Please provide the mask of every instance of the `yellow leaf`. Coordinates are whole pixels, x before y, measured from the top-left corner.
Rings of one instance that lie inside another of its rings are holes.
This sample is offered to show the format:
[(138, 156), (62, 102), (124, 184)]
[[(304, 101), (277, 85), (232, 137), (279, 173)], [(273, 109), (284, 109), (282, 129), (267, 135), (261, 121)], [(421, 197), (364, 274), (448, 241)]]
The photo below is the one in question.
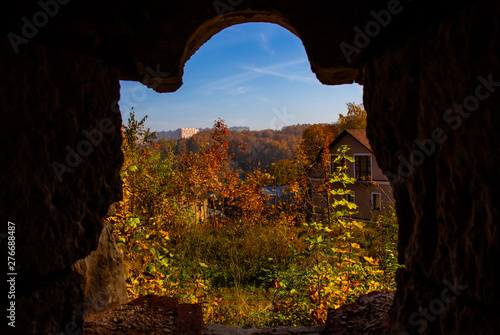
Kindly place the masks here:
[(373, 265), (378, 265), (378, 260), (374, 260), (373, 258), (364, 256), (363, 258), (368, 262)]
[(169, 237), (169, 233), (168, 232), (160, 231), (159, 232), (164, 235), (166, 240), (167, 240), (171, 239)]

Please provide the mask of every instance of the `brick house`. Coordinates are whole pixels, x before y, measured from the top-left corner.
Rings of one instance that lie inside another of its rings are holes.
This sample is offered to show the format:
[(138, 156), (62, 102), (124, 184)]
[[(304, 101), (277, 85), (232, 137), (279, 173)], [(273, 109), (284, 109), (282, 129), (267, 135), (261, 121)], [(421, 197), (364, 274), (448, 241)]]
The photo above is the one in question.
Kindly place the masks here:
[[(394, 200), (389, 180), (383, 173), (378, 165), (374, 154), (367, 139), (365, 130), (355, 129), (344, 130), (329, 146), (330, 156), (330, 162), (328, 167), (322, 165), (319, 160), (311, 170), (310, 175), (310, 179), (312, 186), (312, 200), (314, 208), (314, 215), (316, 218), (325, 216), (328, 212), (328, 204), (332, 204), (335, 196), (331, 195), (327, 199), (327, 192), (320, 186), (325, 184), (325, 177), (334, 171), (333, 162), (339, 147), (343, 145), (348, 145), (351, 149), (345, 153), (354, 158), (354, 162), (348, 162), (347, 174), (352, 177), (356, 178), (356, 183), (346, 186), (354, 193), (354, 197), (346, 196), (348, 200), (355, 203), (358, 207), (358, 213), (353, 216), (358, 219), (369, 220), (373, 212), (380, 213), (386, 212), (389, 207), (394, 204)], [(332, 189), (342, 188), (342, 184), (331, 184)]]

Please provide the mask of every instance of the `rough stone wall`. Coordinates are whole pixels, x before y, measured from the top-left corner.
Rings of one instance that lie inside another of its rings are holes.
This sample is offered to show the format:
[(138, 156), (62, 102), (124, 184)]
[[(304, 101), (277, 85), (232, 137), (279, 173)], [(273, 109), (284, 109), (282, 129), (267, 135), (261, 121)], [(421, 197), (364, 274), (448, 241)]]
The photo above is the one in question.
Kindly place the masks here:
[(499, 153), (500, 133), (497, 128), (500, 121), (500, 7), (497, 1), (470, 6), (407, 38), (402, 38), (367, 62), (364, 68), (364, 101), (368, 114), (368, 136), (382, 169), (392, 173), (400, 227), (399, 243), (400, 261), (407, 266), (397, 274), (398, 288), (392, 315), (392, 332), (396, 334), (496, 334), (500, 326), (497, 307), (500, 296), (499, 278), (500, 240), (498, 225), (500, 196)]
[[(440, 333), (491, 333), (500, 327), (493, 303), (500, 297), (500, 288), (494, 285), (500, 276), (500, 267), (494, 265), (500, 255), (497, 225), (500, 177), (498, 171), (500, 138), (495, 129), (498, 119), (500, 68), (499, 26), (500, 18), (498, 1), (407, 1), (403, 12), (394, 16), (387, 27), (348, 62), (339, 48), (339, 43), (354, 40), (357, 28), (374, 19), (370, 11), (387, 8), (392, 1), (337, 1), (309, 2), (292, 0), (268, 1), (232, 1), (239, 4), (219, 17), (212, 1), (190, 0), (182, 1), (54, 0), (59, 10), (15, 53), (6, 38), (0, 42), (1, 110), (0, 137), (4, 158), (0, 167), (0, 198), (5, 214), (1, 234), (8, 219), (16, 223), (16, 306), (17, 334), (70, 332), (81, 326), (79, 305), (83, 302), (81, 277), (70, 270), (70, 265), (95, 250), (102, 225), (101, 220), (110, 204), (120, 198), (120, 117), (116, 107), (119, 91), (118, 79), (140, 80), (159, 91), (173, 91), (181, 85), (184, 63), (197, 48), (215, 33), (232, 24), (255, 21), (267, 21), (281, 24), (302, 38), (314, 72), (324, 84), (350, 83), (362, 69), (360, 79), (365, 87), (365, 105), (369, 113), (368, 136), (382, 168), (402, 178), (394, 187), (400, 221), (400, 258), (407, 268), (398, 274), (398, 290), (392, 316), (393, 331)], [(22, 34), (23, 16), (30, 20), (41, 11), (40, 0), (11, 2), (11, 9), (0, 11), (3, 36), (11, 31)], [(59, 162), (58, 169), (71, 165), (60, 181), (53, 169), (52, 162)], [(459, 107), (442, 117), (455, 104), (468, 104), (471, 114)], [(69, 150), (82, 150), (84, 157), (67, 157)], [(6, 297), (7, 283), (1, 281), (2, 296)], [(93, 140), (86, 139), (84, 131), (94, 134)], [(104, 130), (102, 141), (94, 130)], [(415, 143), (416, 138), (428, 144), (424, 147)], [(411, 157), (417, 167), (410, 166)]]
[[(181, 86), (184, 64), (198, 48), (215, 34), (231, 25), (248, 22), (270, 22), (282, 25), (302, 39), (313, 69), (323, 83), (330, 84), (352, 83), (356, 76), (359, 62), (347, 63), (338, 48), (339, 42), (352, 40), (353, 27), (358, 26), (370, 18), (370, 10), (387, 7), (387, 0), (328, 1), (312, 2), (292, 0), (282, 0), (270, 2), (266, 0), (219, 0), (215, 1), (197, 0), (170, 1), (162, 0), (139, 1), (105, 0), (70, 1), (66, 0), (50, 0), (59, 3), (57, 12), (46, 25), (40, 28), (34, 39), (47, 46), (88, 54), (114, 65), (120, 70), (120, 79), (141, 81), (160, 92), (173, 92)], [(20, 19), (24, 16), (31, 20), (33, 15), (41, 11), (39, 0), (24, 0), (12, 4), (13, 8), (0, 13), (6, 17), (0, 22), (8, 24), (8, 31), (21, 35), (23, 23)], [(22, 43), (18, 46), (22, 51), (26, 45)]]
[[(0, 201), (3, 205), (2, 220), (15, 222), (16, 228), (16, 328), (8, 330), (18, 334), (46, 334), (82, 328), (81, 306), (83, 302), (81, 276), (71, 271), (70, 267), (77, 260), (83, 258), (96, 248), (102, 227), (101, 218), (105, 215), (110, 203), (119, 199), (121, 192), (119, 169), (123, 159), (121, 151), (121, 114), (112, 111), (113, 102), (119, 98), (118, 72), (92, 57), (68, 52), (51, 50), (31, 42), (21, 53), (15, 54), (7, 43), (2, 43), (0, 56), (1, 92), (0, 108), (1, 112), (0, 133), (3, 154), (7, 159), (0, 164)], [(58, 176), (53, 167), (53, 162), (60, 162), (59, 169), (71, 168)], [(6, 297), (7, 283), (2, 279), (2, 297)], [(68, 150), (80, 152), (79, 158), (75, 154), (67, 160)], [(6, 232), (7, 222), (2, 222), (2, 233)], [(88, 132), (93, 139), (86, 138), (84, 131)], [(3, 330), (6, 318), (2, 316)]]
[(84, 309), (84, 316), (101, 312), (127, 302), (127, 292), (125, 279), (126, 273), (122, 252), (117, 248), (112, 232), (114, 228), (109, 224), (105, 223), (99, 239), (98, 248), (84, 259), (77, 261), (72, 267), (73, 270), (81, 274), (84, 278), (84, 298), (85, 302)]

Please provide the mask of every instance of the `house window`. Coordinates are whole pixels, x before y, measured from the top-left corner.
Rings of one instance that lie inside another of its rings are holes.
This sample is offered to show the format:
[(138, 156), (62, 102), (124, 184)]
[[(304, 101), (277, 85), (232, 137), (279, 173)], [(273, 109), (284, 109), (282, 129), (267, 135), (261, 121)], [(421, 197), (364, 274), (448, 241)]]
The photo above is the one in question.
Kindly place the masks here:
[(356, 179), (359, 181), (371, 181), (371, 155), (354, 155), (355, 157), (355, 171)]
[(345, 196), (345, 200), (349, 201), (347, 202), (355, 203), (355, 192), (350, 190), (351, 194), (346, 194)]
[(335, 155), (331, 155), (331, 173), (335, 173), (339, 171), (338, 168), (340, 167), (344, 167), (346, 163), (346, 162), (345, 158), (337, 161), (336, 163), (335, 161), (339, 155), (337, 154), (333, 154)]
[(371, 198), (372, 210), (380, 210), (381, 208), (381, 194), (379, 193), (371, 193)]

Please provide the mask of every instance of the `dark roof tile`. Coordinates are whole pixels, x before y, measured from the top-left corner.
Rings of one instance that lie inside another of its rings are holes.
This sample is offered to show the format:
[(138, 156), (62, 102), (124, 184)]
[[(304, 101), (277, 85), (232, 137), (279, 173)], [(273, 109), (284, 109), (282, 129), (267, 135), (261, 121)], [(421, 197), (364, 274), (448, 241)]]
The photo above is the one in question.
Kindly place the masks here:
[(366, 130), (364, 129), (346, 129), (346, 131), (356, 139), (368, 149), (371, 151), (372, 151), (369, 141), (366, 135)]
[(370, 151), (373, 152), (370, 145), (368, 138), (366, 136), (366, 130), (362, 129), (346, 129), (338, 136), (335, 139), (329, 146), (330, 149), (334, 147), (346, 134), (350, 134), (353, 137)]

